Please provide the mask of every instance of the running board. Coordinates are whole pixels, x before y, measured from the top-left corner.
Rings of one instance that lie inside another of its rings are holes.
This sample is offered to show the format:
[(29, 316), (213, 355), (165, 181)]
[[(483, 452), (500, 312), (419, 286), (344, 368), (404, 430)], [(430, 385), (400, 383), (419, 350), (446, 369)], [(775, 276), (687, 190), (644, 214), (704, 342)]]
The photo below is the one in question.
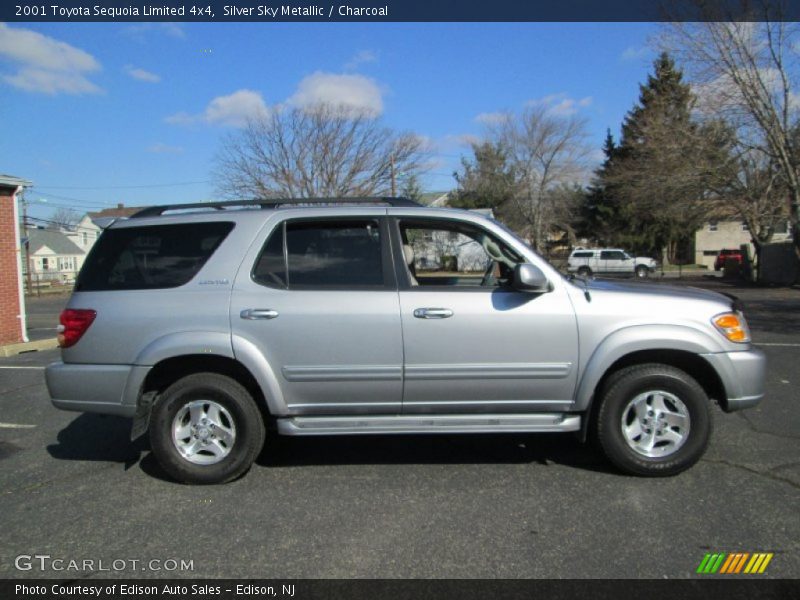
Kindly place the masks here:
[(521, 415), (430, 415), (370, 416), (350, 416), (322, 417), (308, 416), (279, 418), (277, 422), (279, 434), (288, 436), (319, 435), (390, 434), (480, 433), (519, 432), (563, 432), (578, 431), (580, 427), (580, 415), (571, 413), (540, 413)]

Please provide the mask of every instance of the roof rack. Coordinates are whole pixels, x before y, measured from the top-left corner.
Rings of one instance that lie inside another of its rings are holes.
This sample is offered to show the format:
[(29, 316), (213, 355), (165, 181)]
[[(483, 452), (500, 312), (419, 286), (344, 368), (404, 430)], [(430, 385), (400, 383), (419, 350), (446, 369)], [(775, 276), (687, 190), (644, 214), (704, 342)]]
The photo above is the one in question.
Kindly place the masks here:
[(193, 209), (206, 209), (223, 210), (228, 208), (241, 207), (245, 208), (252, 207), (263, 209), (272, 209), (284, 206), (331, 205), (347, 205), (370, 204), (384, 205), (394, 207), (419, 207), (423, 205), (406, 198), (384, 197), (360, 197), (356, 198), (292, 198), (241, 200), (161, 205), (145, 208), (133, 214), (130, 218), (138, 218), (159, 216), (169, 211)]

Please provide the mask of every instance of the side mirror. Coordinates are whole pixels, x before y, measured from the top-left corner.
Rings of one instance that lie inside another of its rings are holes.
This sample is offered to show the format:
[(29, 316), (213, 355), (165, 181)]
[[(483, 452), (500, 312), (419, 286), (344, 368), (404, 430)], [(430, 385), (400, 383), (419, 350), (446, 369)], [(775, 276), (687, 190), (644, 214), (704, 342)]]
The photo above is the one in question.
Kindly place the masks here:
[(515, 265), (514, 274), (514, 278), (513, 287), (520, 291), (535, 293), (543, 293), (551, 291), (550, 283), (543, 272), (537, 266), (527, 263)]

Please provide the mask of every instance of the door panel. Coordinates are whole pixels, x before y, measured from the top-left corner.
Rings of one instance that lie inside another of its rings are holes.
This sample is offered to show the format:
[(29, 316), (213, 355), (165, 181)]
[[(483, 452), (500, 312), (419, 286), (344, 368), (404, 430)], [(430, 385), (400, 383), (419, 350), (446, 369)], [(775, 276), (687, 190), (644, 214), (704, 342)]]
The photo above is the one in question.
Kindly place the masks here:
[[(245, 337), (257, 345), (275, 371), (291, 414), (310, 414), (399, 413), (401, 406), (402, 382), (402, 350), (401, 329), (397, 293), (393, 291), (308, 291), (274, 290), (252, 284), (258, 289), (238, 290), (234, 293), (231, 314), (233, 334)], [(240, 318), (241, 311), (256, 307), (274, 310), (279, 316), (266, 320), (249, 320)]]
[(402, 397), (402, 337), (398, 298), (384, 219), (378, 218), (288, 219), (274, 228), (256, 258), (251, 258), (252, 269), (243, 269), (237, 279), (232, 299), (230, 315), (233, 334), (247, 339), (256, 345), (271, 367), (279, 383), (289, 414), (355, 414), (400, 413)]
[[(571, 404), (577, 372), (577, 327), (574, 313), (564, 290), (539, 295), (508, 291), (431, 291), (409, 290), (400, 292), (405, 355), (403, 413), (506, 412), (529, 412), (539, 410), (563, 410)], [(422, 308), (437, 308), (452, 311), (452, 316), (432, 319), (414, 317), (414, 312)]]

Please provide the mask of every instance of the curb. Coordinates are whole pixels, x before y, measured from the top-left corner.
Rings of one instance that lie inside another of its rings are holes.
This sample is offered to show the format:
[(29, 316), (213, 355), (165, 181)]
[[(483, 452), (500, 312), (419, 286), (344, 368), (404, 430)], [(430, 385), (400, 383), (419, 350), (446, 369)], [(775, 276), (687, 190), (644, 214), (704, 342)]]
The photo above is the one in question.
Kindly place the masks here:
[(58, 343), (56, 338), (47, 339), (6, 345), (0, 346), (0, 357), (10, 357), (21, 353), (34, 351), (54, 349), (58, 347)]

